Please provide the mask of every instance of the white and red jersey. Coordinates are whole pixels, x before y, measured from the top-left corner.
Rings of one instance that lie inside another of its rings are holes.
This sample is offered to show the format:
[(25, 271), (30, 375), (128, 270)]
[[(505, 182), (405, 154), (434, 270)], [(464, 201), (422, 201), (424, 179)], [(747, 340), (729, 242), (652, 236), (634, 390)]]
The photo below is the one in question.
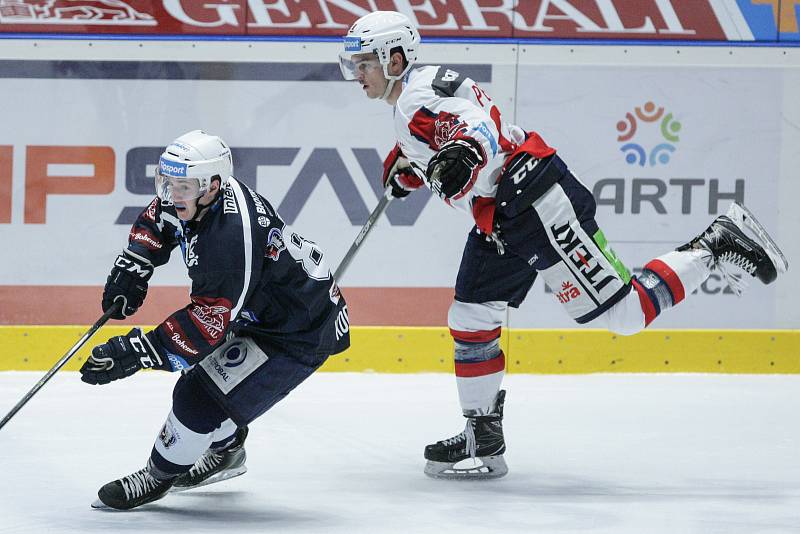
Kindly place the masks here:
[(444, 143), (456, 137), (468, 137), (478, 142), (483, 149), (485, 163), (473, 177), (472, 182), (459, 193), (444, 201), (453, 207), (471, 214), (480, 229), (486, 233), (491, 233), (495, 196), (502, 169), (511, 156), (518, 152), (528, 152), (540, 159), (556, 152), (537, 135), (503, 120), (500, 111), (489, 96), (471, 79), (443, 66), (427, 66), (411, 70), (403, 82), (403, 90), (395, 106), (394, 125), (399, 146), (419, 177), (430, 187), (430, 183), (425, 174), (429, 161)]

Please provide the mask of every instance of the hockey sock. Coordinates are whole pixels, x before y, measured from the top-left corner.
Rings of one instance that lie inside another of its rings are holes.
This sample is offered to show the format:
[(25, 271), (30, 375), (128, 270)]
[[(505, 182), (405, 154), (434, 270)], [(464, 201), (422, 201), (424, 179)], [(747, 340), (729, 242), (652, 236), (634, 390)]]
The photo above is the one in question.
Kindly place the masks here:
[(196, 461), (208, 448), (212, 441), (211, 434), (195, 432), (178, 420), (173, 411), (168, 417), (151, 452), (151, 462), (158, 470), (168, 474), (178, 475), (189, 471)]
[(711, 271), (709, 265), (710, 252), (700, 249), (681, 251), (672, 251), (653, 260), (646, 264), (641, 275), (632, 279), (632, 283), (639, 296), (641, 305), (645, 316), (645, 326), (649, 325), (661, 312), (681, 302), (687, 294), (696, 290), (708, 277)]
[(500, 388), (505, 371), (505, 360), (504, 355), (499, 345), (500, 327), (490, 331), (465, 332), (451, 330), (455, 343), (455, 371), (461, 407), (465, 416), (474, 416), (485, 415), (491, 412), (493, 403)]
[(160, 471), (173, 474), (181, 474), (189, 471), (199, 457), (203, 455), (213, 442), (227, 439), (236, 432), (236, 426), (206, 390), (196, 375), (190, 372), (179, 379), (173, 391), (173, 406), (151, 452), (151, 461)]

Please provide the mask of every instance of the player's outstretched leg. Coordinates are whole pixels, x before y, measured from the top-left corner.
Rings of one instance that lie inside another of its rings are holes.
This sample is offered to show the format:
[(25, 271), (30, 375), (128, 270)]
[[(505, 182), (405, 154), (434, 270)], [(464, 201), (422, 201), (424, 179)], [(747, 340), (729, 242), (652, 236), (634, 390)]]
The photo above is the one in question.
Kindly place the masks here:
[(736, 274), (728, 269), (735, 266), (766, 284), (773, 282), (779, 273), (787, 272), (788, 263), (783, 254), (764, 228), (746, 207), (734, 201), (726, 214), (719, 216), (701, 235), (676, 250), (704, 249), (711, 252), (713, 266), (719, 269), (735, 292), (740, 295), (745, 285)]
[(238, 429), (234, 436), (233, 441), (220, 449), (211, 448), (202, 455), (188, 472), (178, 477), (173, 487), (173, 491), (181, 491), (199, 487), (229, 479), (243, 474), (248, 470), (245, 465), (246, 455), (244, 444), (249, 429), (245, 426)]
[(455, 479), (475, 479), (498, 478), (507, 474), (508, 469), (503, 456), (506, 449), (502, 425), (505, 390), (500, 390), (497, 395), (491, 413), (479, 416), (467, 417), (467, 423), (464, 431), (454, 437), (426, 446), (424, 453), (426, 460), (425, 474), (434, 478)]
[(98, 500), (91, 505), (94, 508), (111, 508), (119, 510), (127, 510), (158, 500), (167, 494), (175, 481), (175, 477), (159, 473), (149, 460), (146, 467), (132, 474), (105, 484), (98, 492)]

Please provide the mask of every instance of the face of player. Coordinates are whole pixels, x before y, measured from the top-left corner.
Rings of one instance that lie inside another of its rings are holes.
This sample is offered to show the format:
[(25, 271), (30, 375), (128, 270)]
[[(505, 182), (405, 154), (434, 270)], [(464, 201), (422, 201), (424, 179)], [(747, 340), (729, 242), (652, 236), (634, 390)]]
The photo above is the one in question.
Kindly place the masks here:
[(382, 65), (374, 54), (358, 54), (353, 56), (352, 60), (354, 65), (354, 70), (357, 80), (361, 85), (368, 98), (372, 99), (381, 98), (389, 81), (384, 77)]
[[(209, 190), (206, 194), (198, 198), (193, 198), (186, 200), (178, 200), (177, 194), (173, 202), (178, 218), (184, 221), (189, 221), (193, 219), (198, 211), (206, 209), (214, 200), (219, 189), (219, 185), (216, 179), (211, 182)], [(198, 220), (202, 217), (202, 213)]]

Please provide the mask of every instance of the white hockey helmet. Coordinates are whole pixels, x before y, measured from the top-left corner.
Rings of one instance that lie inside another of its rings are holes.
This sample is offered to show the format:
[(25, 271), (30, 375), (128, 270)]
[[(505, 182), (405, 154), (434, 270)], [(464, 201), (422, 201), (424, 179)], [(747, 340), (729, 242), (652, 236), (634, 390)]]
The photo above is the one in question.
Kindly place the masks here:
[[(352, 25), (344, 38), (344, 49), (340, 54), (340, 66), (343, 76), (347, 80), (357, 80), (357, 66), (352, 59), (353, 55), (371, 53), (376, 54), (383, 68), (384, 76), (391, 81), (401, 79), (419, 58), (418, 52), (420, 41), (419, 33), (407, 16), (395, 11), (375, 11), (360, 18)], [(392, 49), (401, 48), (408, 64), (401, 74), (394, 76), (389, 75), (388, 70)]]
[(230, 148), (222, 139), (199, 130), (195, 130), (184, 134), (173, 141), (161, 154), (155, 177), (156, 191), (159, 198), (165, 203), (180, 202), (202, 197), (208, 192), (213, 177), (218, 176), (222, 186), (226, 184), (233, 171), (232, 158)]

